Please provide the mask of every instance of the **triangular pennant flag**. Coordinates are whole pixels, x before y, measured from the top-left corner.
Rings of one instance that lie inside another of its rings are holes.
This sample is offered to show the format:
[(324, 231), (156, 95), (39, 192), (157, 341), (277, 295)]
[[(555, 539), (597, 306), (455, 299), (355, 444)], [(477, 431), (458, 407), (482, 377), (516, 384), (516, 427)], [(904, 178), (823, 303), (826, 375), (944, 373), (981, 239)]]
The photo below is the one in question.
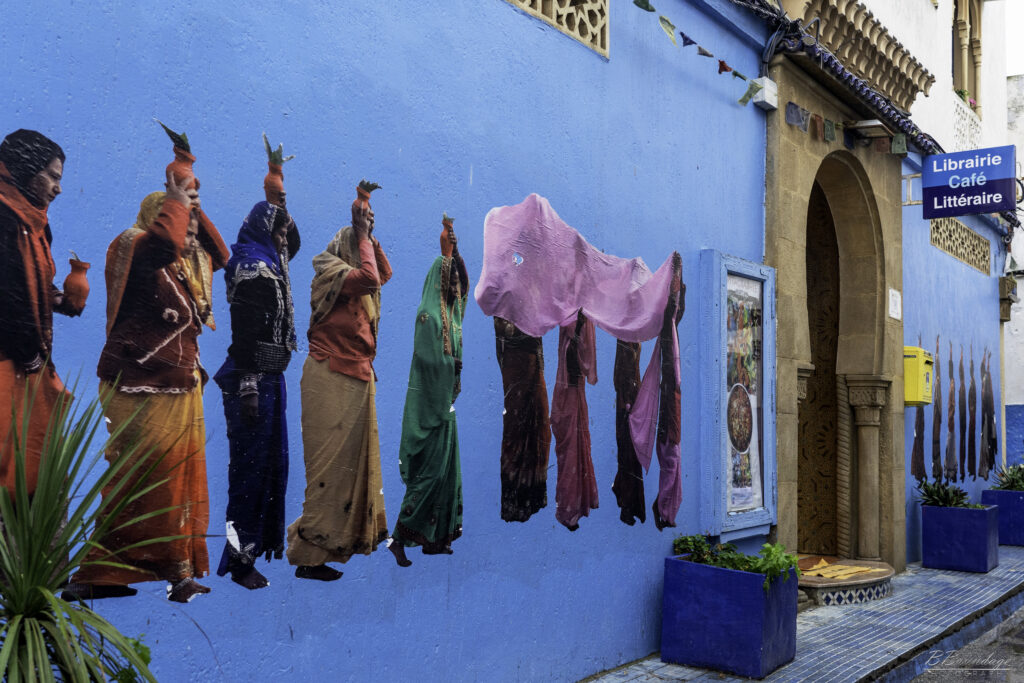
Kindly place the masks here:
[(746, 91), (742, 97), (738, 101), (739, 104), (746, 106), (757, 92), (761, 90), (762, 86), (755, 81), (748, 81), (748, 86)]
[(891, 147), (891, 154), (904, 155), (908, 153), (906, 138), (904, 133), (899, 133), (893, 136)]
[(697, 47), (699, 55), (704, 57), (713, 58), (714, 56), (713, 54), (701, 46), (699, 44)]
[(835, 122), (825, 118), (824, 125), (824, 138), (826, 142), (832, 142), (836, 140), (836, 126)]
[(663, 15), (659, 15), (659, 23), (674, 45), (678, 45), (675, 38), (675, 27), (668, 18)]
[(691, 45), (695, 45), (697, 42), (690, 38), (684, 33), (680, 30), (679, 34), (682, 38), (684, 47)]
[(736, 70), (732, 70), (732, 75), (734, 78), (738, 78), (745, 81), (749, 79), (745, 76), (745, 75), (740, 72)]
[(646, 11), (651, 12), (656, 12), (655, 8), (646, 0), (633, 0), (634, 5)]
[(733, 69), (723, 60), (718, 60), (718, 73), (720, 74), (732, 71)]

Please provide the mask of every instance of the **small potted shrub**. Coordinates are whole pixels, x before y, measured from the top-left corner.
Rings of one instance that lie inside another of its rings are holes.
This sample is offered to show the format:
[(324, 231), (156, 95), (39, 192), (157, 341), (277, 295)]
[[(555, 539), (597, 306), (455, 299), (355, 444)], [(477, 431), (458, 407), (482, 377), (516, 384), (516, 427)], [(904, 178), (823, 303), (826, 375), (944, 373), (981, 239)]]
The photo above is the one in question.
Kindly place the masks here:
[(924, 482), (919, 483), (918, 493), (922, 508), (922, 567), (985, 573), (998, 566), (998, 508), (994, 505), (969, 504), (967, 493), (957, 486), (942, 482)]
[(997, 505), (999, 509), (998, 522), (998, 537), (1000, 545), (1024, 545), (1024, 465), (1013, 465), (1005, 469), (996, 470), (996, 482), (992, 489), (982, 491), (982, 503), (988, 505)]
[(666, 662), (719, 670), (753, 678), (762, 678), (794, 658), (796, 646), (796, 622), (798, 591), (797, 556), (787, 553), (781, 544), (765, 544), (758, 556), (745, 555), (730, 544), (711, 546), (703, 536), (679, 536), (673, 543), (674, 556), (665, 559), (661, 659)]

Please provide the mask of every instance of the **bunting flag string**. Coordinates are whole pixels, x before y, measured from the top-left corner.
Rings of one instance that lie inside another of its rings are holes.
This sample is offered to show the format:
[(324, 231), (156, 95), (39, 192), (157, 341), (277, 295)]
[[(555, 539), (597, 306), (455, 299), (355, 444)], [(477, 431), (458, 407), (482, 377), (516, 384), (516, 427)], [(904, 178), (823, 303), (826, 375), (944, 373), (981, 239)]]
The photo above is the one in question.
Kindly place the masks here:
[[(718, 74), (731, 73), (733, 77), (748, 83), (746, 90), (742, 97), (736, 102), (745, 107), (763, 87), (729, 65), (724, 59), (716, 58), (714, 54), (684, 32), (678, 30), (678, 34), (682, 41), (682, 47), (696, 46), (698, 56), (718, 60)], [(658, 20), (661, 28), (667, 35), (674, 45), (679, 45), (676, 39), (676, 27), (666, 15), (659, 15)], [(632, 0), (635, 6), (647, 12), (654, 13), (657, 9), (647, 0)]]
[[(818, 113), (812, 113), (795, 102), (789, 101), (786, 106), (785, 119), (788, 124), (798, 128), (803, 132), (809, 133), (814, 140), (829, 143), (835, 142), (842, 133), (844, 147), (854, 150), (860, 138), (854, 130), (845, 128), (842, 122), (829, 119)], [(870, 139), (872, 150), (876, 152), (907, 155), (907, 136), (901, 132), (893, 135)], [(748, 91), (739, 102), (745, 105), (753, 95), (751, 89), (758, 84), (753, 81), (749, 81)]]

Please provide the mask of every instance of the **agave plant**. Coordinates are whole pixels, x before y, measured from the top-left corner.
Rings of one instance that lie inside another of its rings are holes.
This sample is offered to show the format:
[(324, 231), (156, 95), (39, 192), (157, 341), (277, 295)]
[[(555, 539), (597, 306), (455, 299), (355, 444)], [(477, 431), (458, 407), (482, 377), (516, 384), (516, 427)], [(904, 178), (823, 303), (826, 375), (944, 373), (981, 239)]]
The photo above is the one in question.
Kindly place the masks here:
[[(102, 438), (104, 400), (97, 398), (83, 406), (74, 400), (58, 407), (48, 424), (36, 489), (29, 495), (25, 472), (25, 442), (30, 416), (28, 407), (20, 421), (12, 420), (14, 436), (13, 450), (16, 472), (14, 492), (0, 486), (0, 677), (8, 682), (39, 681), (156, 680), (147, 667), (149, 651), (136, 640), (126, 638), (109, 622), (82, 602), (69, 602), (59, 597), (60, 589), (72, 572), (83, 564), (90, 549), (101, 547), (95, 542), (111, 531), (111, 521), (124, 507), (162, 483), (148, 477), (157, 454), (144, 452), (136, 446), (123, 447), (105, 468), (103, 454), (120, 430)], [(101, 559), (98, 563), (122, 567), (109, 559)], [(24, 406), (34, 405), (27, 390)], [(162, 538), (145, 541), (154, 544), (172, 539)], [(103, 500), (104, 487), (109, 495)]]
[(1024, 491), (1024, 464), (1012, 465), (1004, 469), (998, 469), (996, 472), (996, 481), (992, 488), (994, 489), (1016, 491)]
[(940, 507), (981, 507), (969, 503), (968, 494), (961, 488), (948, 482), (938, 481), (933, 482), (921, 481), (917, 487), (919, 500), (922, 505)]

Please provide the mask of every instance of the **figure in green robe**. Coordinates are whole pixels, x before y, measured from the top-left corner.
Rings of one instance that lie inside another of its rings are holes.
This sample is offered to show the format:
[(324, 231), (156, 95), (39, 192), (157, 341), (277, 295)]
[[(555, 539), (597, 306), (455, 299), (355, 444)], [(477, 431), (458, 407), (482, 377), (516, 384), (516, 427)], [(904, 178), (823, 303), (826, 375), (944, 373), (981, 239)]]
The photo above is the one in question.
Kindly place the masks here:
[(459, 393), (462, 349), (462, 322), (469, 286), (467, 271), (458, 251), (451, 219), (444, 216), (441, 238), (441, 255), (434, 260), (427, 275), (415, 322), (414, 349), (403, 419), (399, 461), (400, 471), (406, 490), (390, 546), (399, 565), (405, 567), (411, 564), (405, 553), (405, 546), (422, 546), (424, 554), (452, 554), (451, 543), (462, 534), (462, 499), (460, 462), (454, 402)]

